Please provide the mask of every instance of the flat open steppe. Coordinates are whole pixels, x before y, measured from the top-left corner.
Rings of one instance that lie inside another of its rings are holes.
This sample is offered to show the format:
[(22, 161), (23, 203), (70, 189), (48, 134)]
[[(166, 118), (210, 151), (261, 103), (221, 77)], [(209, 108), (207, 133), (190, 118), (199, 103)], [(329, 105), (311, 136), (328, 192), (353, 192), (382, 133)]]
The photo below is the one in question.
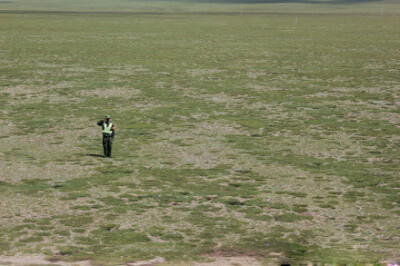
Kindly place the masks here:
[[(399, 219), (400, 117), (400, 5), (393, 0), (354, 4), (264, 4), (246, 5), (218, 3), (211, 11), (205, 4), (181, 5), (177, 2), (126, 2), (117, 0), (114, 8), (106, 1), (99, 1), (99, 7), (90, 11), (92, 1), (73, 2), (38, 1), (30, 2), (0, 1), (0, 263), (44, 264), (43, 258), (56, 265), (79, 261), (83, 265), (112, 265), (148, 260), (152, 263), (187, 264), (198, 262), (257, 264), (275, 264), (287, 259), (293, 263), (383, 263), (400, 259)], [(112, 159), (102, 158), (101, 132), (95, 123), (108, 113), (117, 127)]]

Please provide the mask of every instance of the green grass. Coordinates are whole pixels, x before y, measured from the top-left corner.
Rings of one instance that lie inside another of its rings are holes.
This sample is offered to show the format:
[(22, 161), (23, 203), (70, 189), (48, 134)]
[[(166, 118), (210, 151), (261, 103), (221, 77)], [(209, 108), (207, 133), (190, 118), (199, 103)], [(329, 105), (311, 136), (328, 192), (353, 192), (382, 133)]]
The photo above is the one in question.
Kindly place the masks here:
[(200, 13), (207, 12), (220, 13), (224, 13), (228, 12), (243, 15), (250, 13), (267, 13), (271, 14), (280, 13), (305, 14), (335, 13), (342, 14), (375, 14), (379, 15), (383, 14), (398, 15), (400, 10), (396, 0), (375, 1), (365, 0), (324, 0), (320, 1), (316, 0), (304, 1), (300, 0), (291, 2), (287, 1), (259, 0), (250, 1), (246, 0), (159, 0), (152, 1), (144, 0), (125, 1), (125, 0), (104, 1), (88, 0), (43, 0), (37, 1), (21, 0), (19, 1), (11, 0), (0, 2), (1, 10), (10, 11), (28, 12), (37, 11), (52, 11), (93, 12), (105, 12), (142, 13), (164, 13), (168, 14), (191, 13), (195, 12)]
[[(399, 202), (399, 67), (398, 38), (400, 31), (399, 3), (386, 1), (352, 4), (250, 4), (159, 1), (99, 1), (78, 1), (12, 1), (0, 3), (0, 101), (2, 108), (2, 123), (0, 141), (0, 205), (0, 257), (18, 254), (41, 254), (49, 258), (70, 261), (89, 259), (94, 263), (111, 265), (162, 257), (172, 263), (208, 260), (210, 254), (251, 255), (266, 263), (287, 258), (294, 263), (378, 263), (399, 257), (398, 229)], [(95, 122), (109, 113), (117, 127), (112, 160), (102, 158), (101, 133)], [(46, 10), (91, 12), (41, 12)]]

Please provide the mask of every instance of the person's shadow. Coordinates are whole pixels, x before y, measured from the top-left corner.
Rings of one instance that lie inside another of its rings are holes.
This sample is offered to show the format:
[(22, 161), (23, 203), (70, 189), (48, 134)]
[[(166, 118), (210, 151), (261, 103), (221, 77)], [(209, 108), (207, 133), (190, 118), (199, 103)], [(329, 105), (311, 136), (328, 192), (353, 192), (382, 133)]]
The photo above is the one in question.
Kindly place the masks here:
[(84, 154), (87, 156), (95, 157), (99, 157), (104, 158), (104, 156), (99, 154)]

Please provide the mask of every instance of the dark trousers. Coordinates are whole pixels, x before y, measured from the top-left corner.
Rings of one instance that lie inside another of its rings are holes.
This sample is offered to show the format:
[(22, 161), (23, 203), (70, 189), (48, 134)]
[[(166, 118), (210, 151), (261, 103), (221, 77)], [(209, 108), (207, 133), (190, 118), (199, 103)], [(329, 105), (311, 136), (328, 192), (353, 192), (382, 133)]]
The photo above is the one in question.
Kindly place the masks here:
[(112, 137), (108, 135), (105, 135), (104, 133), (103, 138), (103, 142), (104, 156), (107, 157), (111, 157), (112, 147)]

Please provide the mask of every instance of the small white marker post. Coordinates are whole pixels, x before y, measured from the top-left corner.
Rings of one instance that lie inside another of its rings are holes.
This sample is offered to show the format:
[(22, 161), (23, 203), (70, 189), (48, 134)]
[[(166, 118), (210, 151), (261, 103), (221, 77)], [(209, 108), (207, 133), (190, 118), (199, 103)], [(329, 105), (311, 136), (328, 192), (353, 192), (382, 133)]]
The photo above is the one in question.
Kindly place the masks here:
[(296, 16), (295, 19), (295, 24), (297, 24), (298, 20), (298, 16)]
[(383, 7), (381, 7), (381, 16), (383, 16)]

